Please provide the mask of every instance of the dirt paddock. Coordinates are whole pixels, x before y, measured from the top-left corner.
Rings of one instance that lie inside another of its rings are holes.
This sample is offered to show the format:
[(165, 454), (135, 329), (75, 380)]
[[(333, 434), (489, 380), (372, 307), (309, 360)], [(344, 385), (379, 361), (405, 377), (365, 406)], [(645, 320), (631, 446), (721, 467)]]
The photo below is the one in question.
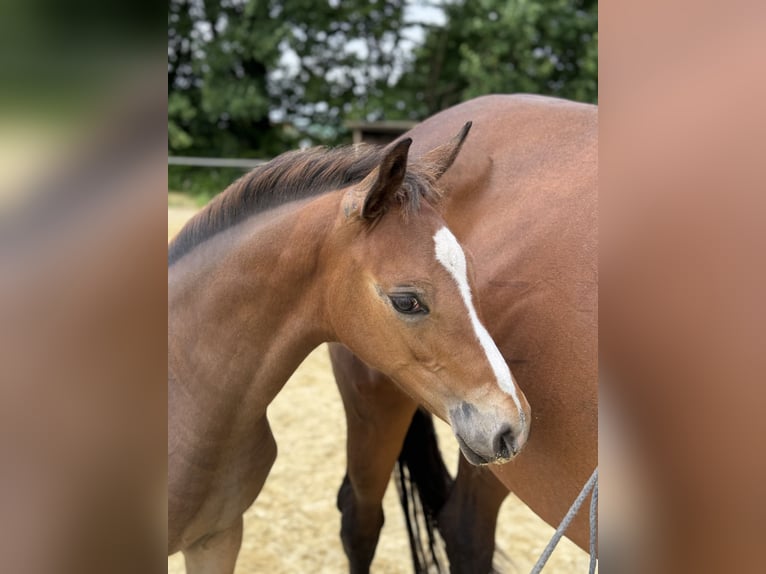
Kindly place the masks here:
[[(268, 415), (279, 451), (277, 460), (258, 499), (245, 514), (244, 538), (235, 573), (341, 573), (347, 571), (347, 562), (339, 539), (340, 515), (335, 506), (335, 498), (345, 470), (345, 422), (341, 401), (332, 376), (327, 348), (323, 345), (310, 354), (269, 408)], [(528, 573), (554, 531), (517, 499), (510, 494), (501, 509), (496, 536), (497, 547), (504, 555), (495, 561), (507, 574)], [(386, 521), (372, 566), (372, 573), (407, 573), (412, 571), (407, 535), (394, 484), (390, 484), (384, 502)], [(583, 573), (588, 571), (588, 555), (566, 539), (561, 541), (545, 569), (545, 573)], [(457, 445), (447, 424), (437, 421), (440, 443), (450, 470), (454, 474), (459, 454)], [(190, 208), (173, 207), (168, 210), (168, 238), (172, 237), (195, 211)], [(181, 553), (168, 558), (168, 574), (180, 574), (185, 571)]]

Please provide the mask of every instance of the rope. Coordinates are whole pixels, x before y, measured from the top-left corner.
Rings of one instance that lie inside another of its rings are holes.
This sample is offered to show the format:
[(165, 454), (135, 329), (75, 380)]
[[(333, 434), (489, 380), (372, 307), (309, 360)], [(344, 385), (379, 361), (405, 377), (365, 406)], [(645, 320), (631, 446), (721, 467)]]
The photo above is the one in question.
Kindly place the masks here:
[(565, 516), (535, 565), (529, 574), (539, 574), (542, 570), (564, 533), (567, 529), (591, 490), (593, 490), (590, 507), (590, 559), (589, 574), (594, 574), (597, 560), (595, 551), (596, 539), (597, 506), (598, 494), (598, 468), (596, 468)]
[(597, 468), (594, 472), (596, 479), (593, 489), (593, 493), (591, 497), (590, 512), (590, 559), (589, 574), (594, 574), (597, 560), (596, 544), (597, 530), (598, 491)]

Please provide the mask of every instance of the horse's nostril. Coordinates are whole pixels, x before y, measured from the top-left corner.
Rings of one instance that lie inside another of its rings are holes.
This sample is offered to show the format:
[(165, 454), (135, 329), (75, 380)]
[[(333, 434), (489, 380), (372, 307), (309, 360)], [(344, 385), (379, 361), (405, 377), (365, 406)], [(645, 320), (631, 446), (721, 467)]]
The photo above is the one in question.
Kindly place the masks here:
[(494, 449), (496, 457), (500, 459), (507, 459), (516, 453), (514, 437), (512, 430), (508, 427), (504, 427), (498, 434), (495, 439)]

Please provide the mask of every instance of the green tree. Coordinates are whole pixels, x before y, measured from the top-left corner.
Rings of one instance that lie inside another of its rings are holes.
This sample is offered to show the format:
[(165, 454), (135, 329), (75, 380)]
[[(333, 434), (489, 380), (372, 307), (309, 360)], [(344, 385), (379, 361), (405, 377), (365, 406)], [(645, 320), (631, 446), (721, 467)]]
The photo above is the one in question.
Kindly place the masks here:
[(407, 0), (351, 0), (320, 2), (313, 0), (169, 0), (168, 24), (169, 146), (170, 153), (270, 156), (295, 145), (299, 137), (333, 144), (343, 132), (343, 121), (351, 117), (382, 116), (382, 100), (397, 61), (404, 58), (400, 32)]
[(315, 143), (338, 143), (344, 135), (343, 122), (349, 119), (422, 119), (445, 108), (478, 95), (494, 92), (528, 92), (554, 95), (582, 101), (597, 101), (597, 4), (595, 0), (448, 0), (441, 5), (447, 20), (445, 25), (426, 25), (425, 41), (412, 53), (412, 42), (404, 36), (418, 26), (408, 8), (429, 3), (422, 0), (168, 0), (168, 142), (170, 154), (270, 157), (307, 139)]
[(401, 33), (404, 24), (404, 12), (409, 0), (350, 0), (323, 2), (312, 0), (285, 0), (281, 5), (279, 16), (287, 25), (288, 33), (284, 43), (297, 56), (296, 65), (275, 75), (272, 87), (280, 96), (280, 104), (287, 118), (313, 140), (334, 142), (343, 131), (342, 121), (352, 118), (374, 118), (383, 116), (381, 101), (386, 97), (390, 79), (398, 63), (406, 56)]
[(268, 92), (268, 71), (276, 66), (280, 56), (279, 43), (286, 33), (285, 24), (272, 16), (269, 2), (257, 0), (169, 0), (168, 17), (168, 83), (169, 91), (168, 114), (169, 152), (175, 153), (266, 156), (281, 152), (285, 144), (285, 136), (268, 121), (272, 102)]
[(483, 94), (524, 92), (557, 96), (587, 102), (597, 102), (597, 2), (593, 0), (458, 0), (444, 5), (447, 21), (445, 27), (431, 27), (424, 43), (417, 51), (409, 70), (391, 91), (399, 97), (398, 108), (407, 108), (409, 117), (421, 119), (449, 106)]

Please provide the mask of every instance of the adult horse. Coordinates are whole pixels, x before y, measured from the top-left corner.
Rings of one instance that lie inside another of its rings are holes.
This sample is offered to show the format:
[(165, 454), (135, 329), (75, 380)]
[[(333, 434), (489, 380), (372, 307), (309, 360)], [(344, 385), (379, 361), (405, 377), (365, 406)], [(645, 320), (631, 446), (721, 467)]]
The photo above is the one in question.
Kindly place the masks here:
[[(415, 462), (410, 474), (429, 490), (423, 504), (435, 514), (435, 522), (444, 537), (453, 572), (490, 572), (497, 512), (509, 489), (550, 525), (557, 525), (597, 464), (597, 107), (557, 99), (526, 96), (485, 96), (446, 110), (418, 125), (406, 135), (414, 139), (413, 155), (415, 159), (470, 118), (474, 125), (464, 150), (440, 182), (447, 196), (440, 206), (441, 215), (473, 258), (477, 291), (488, 329), (533, 409), (533, 430), (524, 453), (509, 465), (469, 466), (488, 463), (459, 441), (463, 454), (454, 486), (429, 442), (412, 435), (429, 431), (421, 419), (411, 430), (403, 462)], [(331, 347), (333, 366), (346, 409), (348, 430), (348, 467), (337, 501), (342, 514), (341, 534), (352, 572), (368, 572), (383, 519), (381, 500), (418, 402), (342, 346)], [(587, 512), (580, 512), (568, 531), (568, 537), (584, 549), (589, 547)], [(440, 358), (428, 357), (433, 370), (441, 369)]]
[[(233, 572), (242, 536), (242, 514), (256, 498), (276, 456), (276, 447), (266, 416), (266, 408), (310, 350), (325, 341), (340, 341), (364, 360), (397, 381), (403, 390), (452, 423), (459, 441), (483, 460), (507, 462), (525, 445), (529, 430), (529, 407), (474, 309), (471, 269), (459, 244), (435, 208), (440, 198), (439, 180), (453, 163), (470, 128), (468, 124), (408, 166), (409, 138), (383, 149), (370, 146), (288, 153), (255, 170), (231, 186), (187, 224), (168, 249), (168, 553), (183, 550), (189, 574)], [(299, 456), (300, 445), (290, 445), (288, 453)]]

